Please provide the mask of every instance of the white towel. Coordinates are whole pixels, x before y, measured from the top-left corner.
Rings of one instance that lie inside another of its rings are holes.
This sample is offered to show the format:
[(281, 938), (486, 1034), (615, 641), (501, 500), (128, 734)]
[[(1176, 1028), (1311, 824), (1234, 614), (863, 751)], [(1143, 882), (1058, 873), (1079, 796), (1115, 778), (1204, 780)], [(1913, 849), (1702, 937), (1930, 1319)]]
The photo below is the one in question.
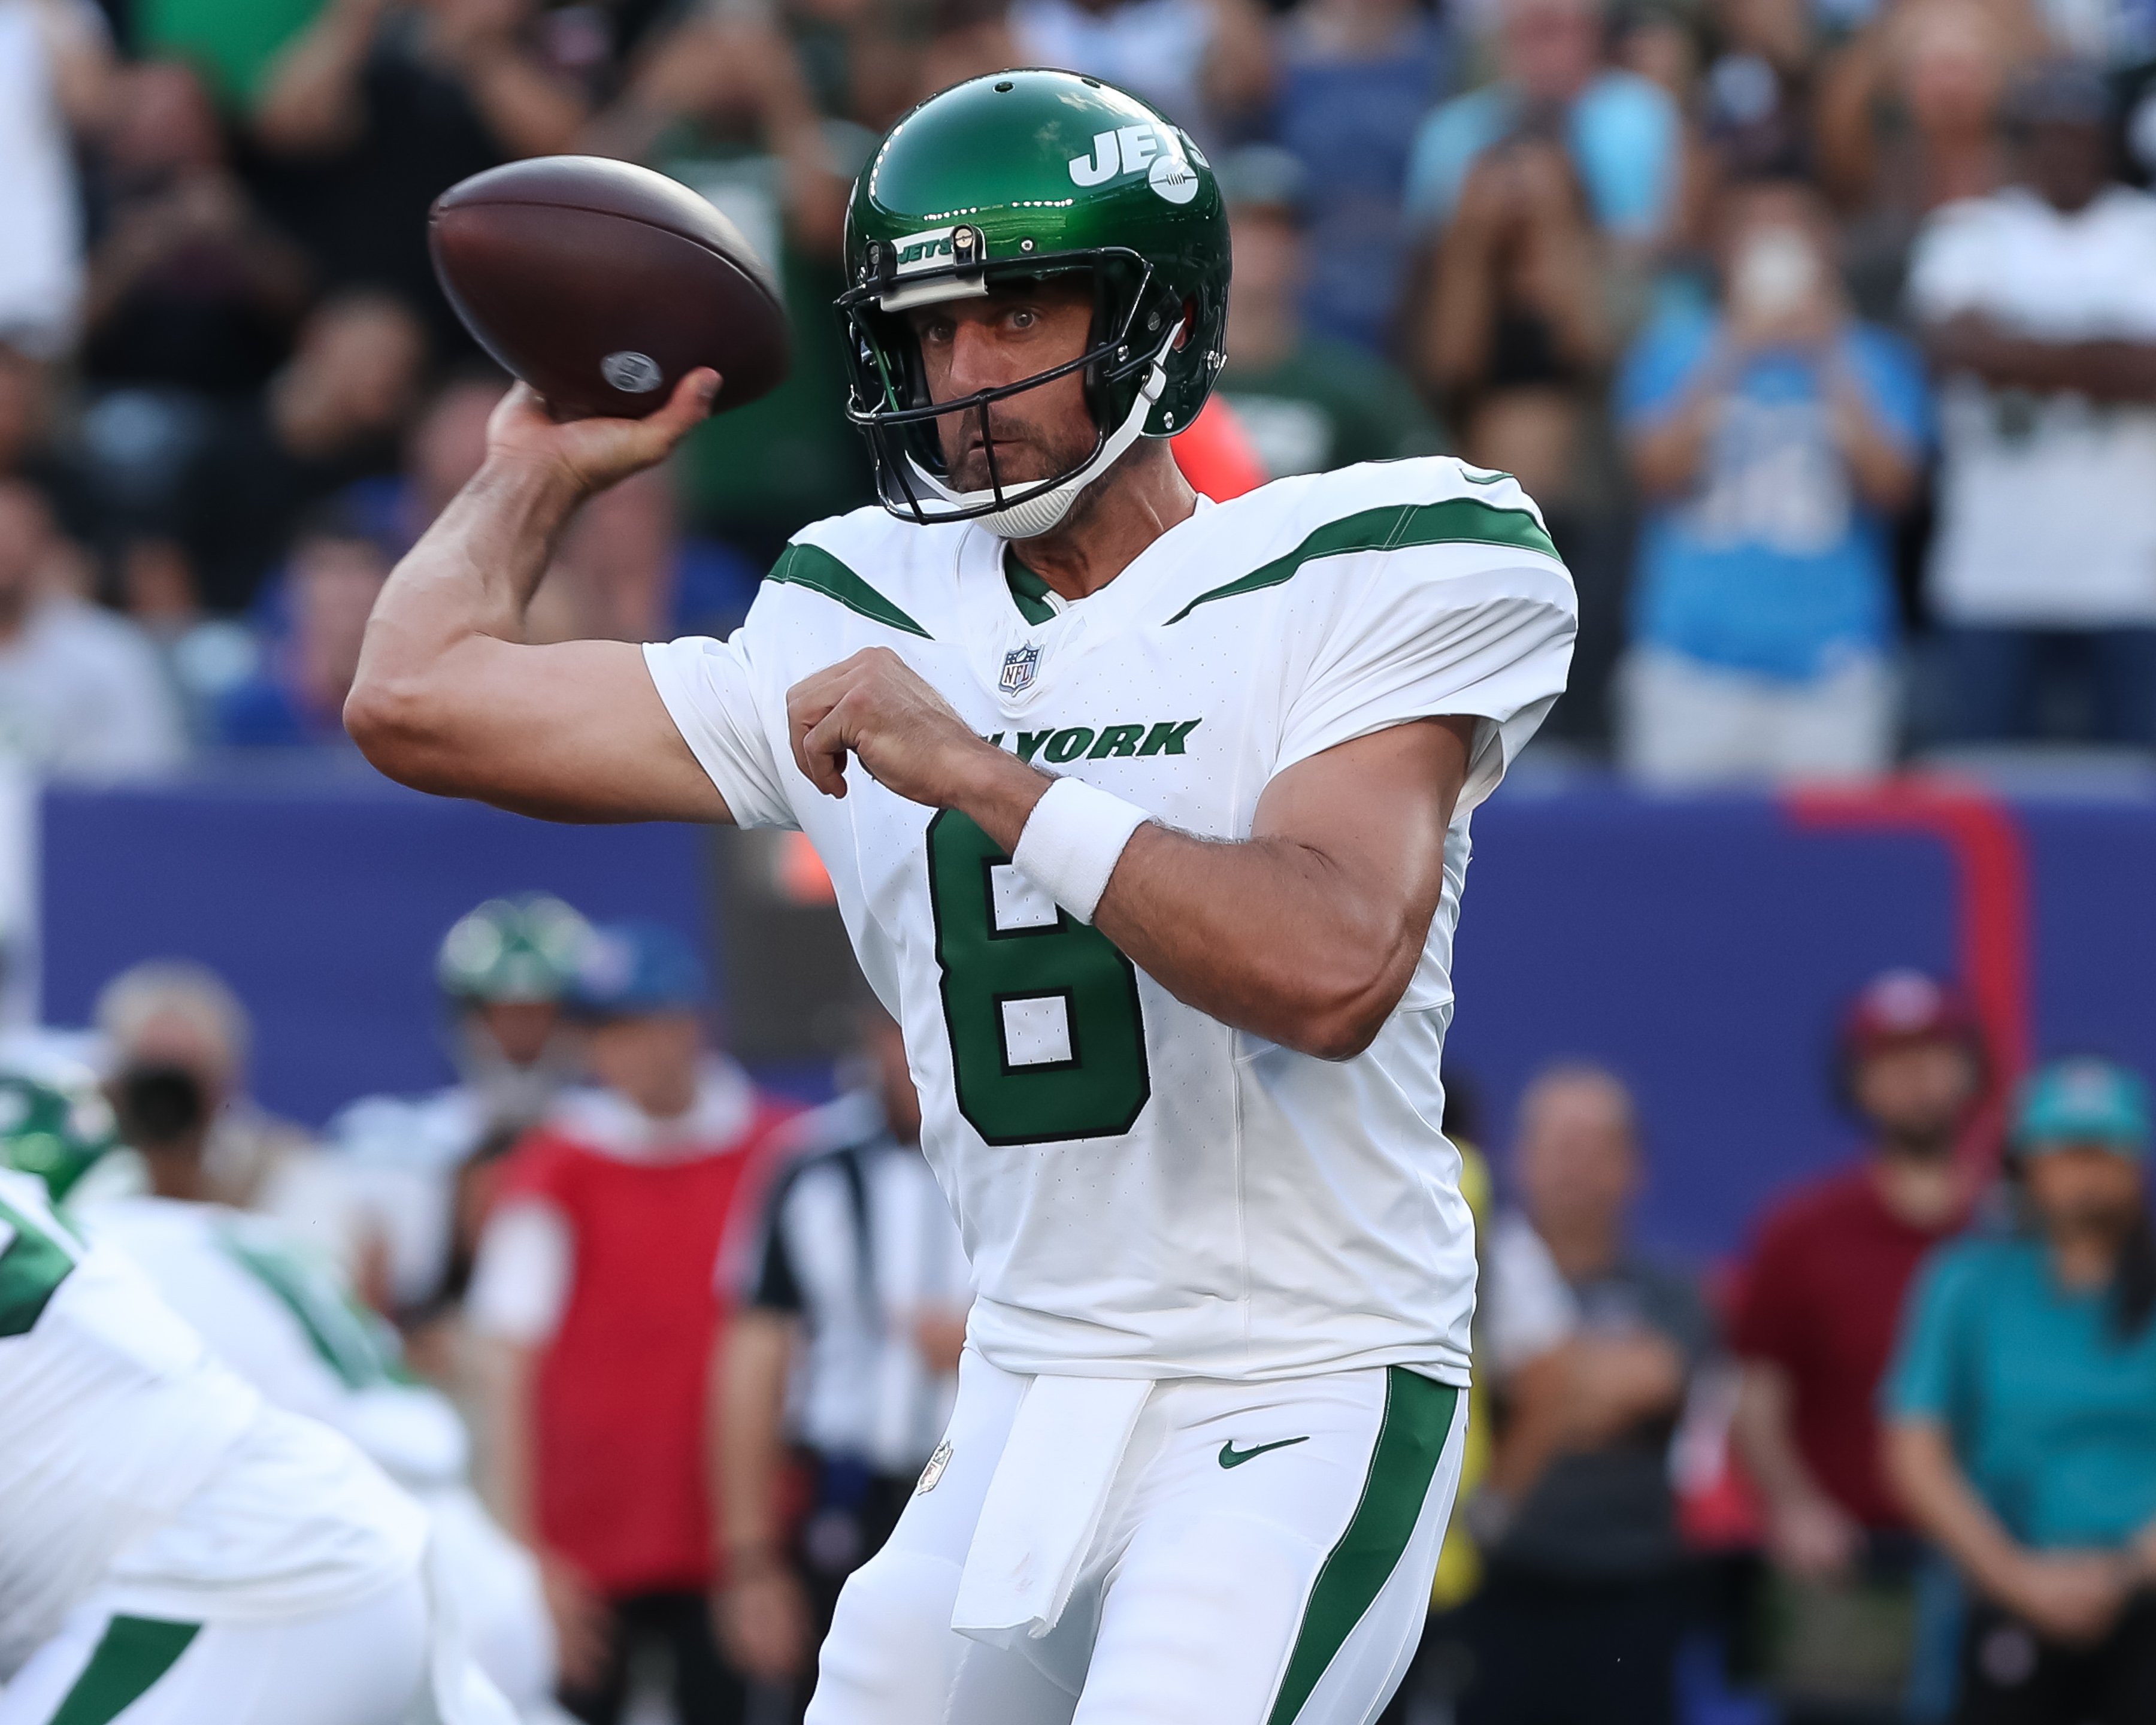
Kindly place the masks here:
[(1059, 1622), (1096, 1532), (1122, 1458), (1152, 1384), (1150, 1380), (1040, 1376), (1026, 1389), (987, 1493), (957, 1595), (952, 1625), (957, 1632), (998, 1646), (1046, 1635)]

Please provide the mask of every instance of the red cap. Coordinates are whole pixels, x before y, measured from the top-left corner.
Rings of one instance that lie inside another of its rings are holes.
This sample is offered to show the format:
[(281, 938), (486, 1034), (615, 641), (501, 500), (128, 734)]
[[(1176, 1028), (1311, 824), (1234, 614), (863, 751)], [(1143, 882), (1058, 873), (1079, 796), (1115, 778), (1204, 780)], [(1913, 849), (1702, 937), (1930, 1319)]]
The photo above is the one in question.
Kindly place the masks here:
[(1957, 989), (1917, 970), (1901, 968), (1885, 972), (1869, 982), (1847, 1008), (1841, 1025), (1842, 1046), (1849, 1058), (1861, 1060), (1895, 1045), (1917, 1041), (1943, 1040), (1958, 1042), (1981, 1055), (1983, 1046), (1982, 1031), (1969, 1004)]

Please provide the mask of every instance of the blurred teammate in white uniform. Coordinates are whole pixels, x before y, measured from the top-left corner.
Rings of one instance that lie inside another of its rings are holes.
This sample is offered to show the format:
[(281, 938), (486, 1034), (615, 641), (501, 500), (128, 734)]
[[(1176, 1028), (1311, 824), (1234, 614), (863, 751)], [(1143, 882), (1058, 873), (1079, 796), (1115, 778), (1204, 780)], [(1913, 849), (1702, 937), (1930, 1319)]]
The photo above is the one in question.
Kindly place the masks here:
[(422, 1574), (427, 1518), (347, 1442), (321, 1425), (275, 1410), (210, 1353), (116, 1248), (88, 1248), (50, 1209), (38, 1180), (0, 1170), (0, 1725), (397, 1725), (428, 1717), (430, 1614)]
[[(120, 1246), (220, 1358), (276, 1406), (310, 1416), (343, 1433), (427, 1510), (431, 1528), (430, 1572), (474, 1658), (523, 1715), (553, 1718), (554, 1647), (536, 1562), (490, 1518), (469, 1483), (470, 1438), (448, 1398), (402, 1370), (394, 1332), (356, 1300), (329, 1260), (302, 1245), (280, 1222), (199, 1199), (200, 1158), (169, 1147), (146, 1157), (155, 1193), (85, 1204), (79, 1214), (91, 1240)], [(0, 1078), (0, 1099), (20, 1087)]]

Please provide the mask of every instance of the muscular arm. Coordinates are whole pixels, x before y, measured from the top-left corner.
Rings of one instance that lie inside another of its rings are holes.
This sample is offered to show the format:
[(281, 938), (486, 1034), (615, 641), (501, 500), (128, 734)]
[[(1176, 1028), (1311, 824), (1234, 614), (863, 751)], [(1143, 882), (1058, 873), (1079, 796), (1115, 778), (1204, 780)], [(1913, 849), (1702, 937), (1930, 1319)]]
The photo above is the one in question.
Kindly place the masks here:
[[(1445, 834), (1466, 777), (1475, 719), (1448, 716), (1401, 725), (1332, 748), (1279, 774), (1261, 794), (1250, 840), (1230, 843), (1200, 839), (1151, 824), (1139, 828), (1119, 860), (1096, 913), (1096, 924), (1132, 960), (1180, 999), (1225, 1022), (1322, 1059), (1348, 1059), (1368, 1046), (1401, 998), (1420, 954), (1441, 891)], [(889, 649), (871, 649), (805, 680), (788, 695), (796, 762), (826, 795), (845, 795), (849, 752), (883, 785), (918, 803), (963, 810), (1009, 852), (1052, 779), (973, 735), (933, 691)]]
[(585, 497), (659, 459), (706, 413), (716, 375), (706, 370), (684, 377), (669, 403), (645, 421), (592, 420), (556, 424), (526, 386), (513, 390), (490, 424), (487, 463), (398, 567), (376, 606), (345, 715), (345, 725), (369, 760), (387, 776), (422, 790), (485, 801), (520, 812), (559, 820), (727, 820), (726, 806), (667, 714), (636, 645), (592, 640), (534, 646), (523, 640), (523, 616), (564, 528)]

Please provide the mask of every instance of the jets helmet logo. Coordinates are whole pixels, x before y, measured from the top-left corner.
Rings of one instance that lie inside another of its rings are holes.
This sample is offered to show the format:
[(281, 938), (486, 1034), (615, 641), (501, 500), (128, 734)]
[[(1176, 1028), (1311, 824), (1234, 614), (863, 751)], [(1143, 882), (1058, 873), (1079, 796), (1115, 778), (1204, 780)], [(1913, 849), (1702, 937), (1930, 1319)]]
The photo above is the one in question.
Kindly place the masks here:
[(1034, 680), (1040, 656), (1040, 646), (1029, 644), (1006, 653), (999, 680), (999, 688), (1005, 695), (1016, 695), (1029, 688)]
[(1124, 175), (1143, 172), (1154, 192), (1173, 203), (1188, 203), (1196, 196), (1199, 181), (1191, 164), (1193, 157), (1201, 163), (1204, 158), (1170, 128), (1141, 124), (1095, 134), (1091, 153), (1070, 158), (1067, 166), (1073, 182), (1084, 188), (1101, 185)]

